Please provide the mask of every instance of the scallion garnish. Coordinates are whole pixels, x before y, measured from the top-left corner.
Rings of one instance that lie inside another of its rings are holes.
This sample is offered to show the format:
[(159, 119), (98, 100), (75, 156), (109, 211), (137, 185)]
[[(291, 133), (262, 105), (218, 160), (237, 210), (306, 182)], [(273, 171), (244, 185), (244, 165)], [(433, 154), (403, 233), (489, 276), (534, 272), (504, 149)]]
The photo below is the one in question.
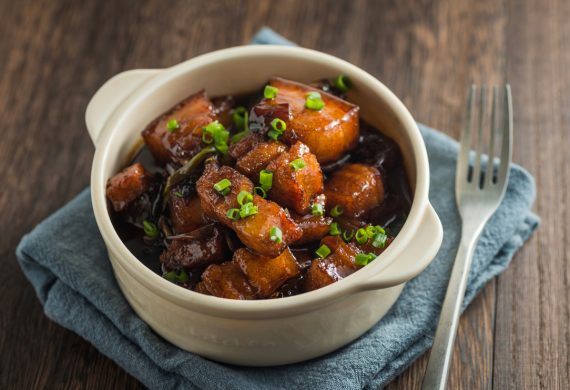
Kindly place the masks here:
[(267, 197), (267, 193), (266, 193), (265, 189), (262, 188), (264, 187), (256, 186), (258, 187), (254, 187), (254, 193), (257, 195), (263, 197), (261, 198), (265, 198)]
[(244, 130), (245, 126), (245, 122), (247, 118), (248, 114), (246, 108), (242, 106), (235, 108), (232, 114), (232, 120), (238, 131), (240, 131)]
[(298, 158), (290, 162), (290, 167), (294, 169), (296, 171), (305, 167), (305, 163), (303, 159), (302, 158)]
[(163, 278), (171, 282), (179, 282), (184, 283), (188, 282), (189, 278), (189, 277), (188, 273), (183, 269), (178, 270), (180, 271), (174, 270), (170, 271), (164, 274), (163, 273)]
[(358, 244), (365, 244), (368, 240), (368, 235), (366, 229), (362, 228), (359, 228), (356, 233), (355, 238)]
[(340, 91), (344, 93), (348, 91), (348, 90), (352, 88), (352, 83), (350, 79), (346, 76), (342, 74), (340, 74), (334, 81), (334, 86)]
[(231, 182), (229, 179), (225, 178), (216, 183), (213, 187), (216, 191), (222, 195), (226, 196), (231, 190)]
[(341, 231), (339, 227), (337, 222), (333, 222), (330, 226), (329, 234), (335, 236), (337, 236), (341, 234)]
[(330, 248), (327, 245), (323, 244), (315, 251), (315, 254), (321, 258), (326, 258), (331, 252)]
[(264, 97), (267, 99), (272, 99), (276, 97), (278, 92), (278, 88), (274, 87), (270, 85), (266, 85), (264, 89)]
[(272, 188), (273, 172), (264, 169), (260, 171), (259, 178), (259, 182), (261, 187), (266, 191), (267, 191)]
[(270, 229), (270, 240), (278, 244), (282, 242), (282, 232), (278, 227), (274, 226)]
[(347, 242), (349, 242), (354, 236), (354, 231), (352, 230), (345, 230), (343, 233), (343, 239)]
[(360, 266), (364, 266), (368, 264), (376, 258), (376, 255), (372, 253), (362, 253), (364, 252), (357, 254), (355, 258), (355, 264), (359, 265)]
[(378, 232), (373, 238), (371, 245), (377, 248), (384, 248), (386, 244), (387, 239), (387, 235), (386, 234), (382, 232)]
[(237, 197), (238, 204), (241, 206), (246, 203), (252, 202), (253, 201), (253, 197), (252, 194), (246, 191), (240, 191)]
[(372, 225), (369, 225), (365, 228), (368, 238), (372, 238), (376, 233), (377, 232), (376, 227)]
[(167, 129), (169, 132), (173, 132), (179, 128), (180, 127), (179, 122), (175, 119), (173, 118), (169, 120), (166, 125)]
[(227, 154), (228, 148), (227, 144), (229, 137), (229, 131), (226, 130), (223, 125), (217, 121), (209, 123), (203, 130), (202, 139), (205, 143), (214, 143), (215, 148), (222, 154)]
[(241, 218), (246, 218), (246, 217), (254, 215), (258, 213), (258, 208), (251, 202), (247, 202), (249, 203), (244, 203), (241, 207), (239, 211), (239, 214)]
[(319, 92), (313, 91), (306, 94), (306, 98), (305, 105), (306, 108), (314, 111), (318, 111), (322, 109), (325, 105), (325, 104)]
[(143, 224), (143, 228), (145, 235), (152, 239), (158, 238), (159, 232), (157, 227), (154, 223), (144, 219)]
[(335, 205), (331, 211), (330, 210), (330, 215), (333, 217), (337, 217), (343, 214), (343, 210), (342, 206), (339, 205)]
[(273, 140), (277, 141), (278, 139), (282, 134), (282, 133), (276, 131), (272, 129), (273, 130), (269, 130), (267, 134), (269, 138), (273, 139)]
[(226, 216), (231, 220), (236, 220), (240, 218), (240, 209), (234, 208), (232, 208), (227, 211)]
[(276, 119), (273, 119), (270, 125), (273, 130), (282, 134), (286, 129), (286, 122), (278, 118), (274, 118)]
[(184, 197), (183, 193), (180, 191), (175, 191), (173, 194), (178, 197), (180, 198)]
[(324, 207), (322, 204), (318, 203), (313, 203), (311, 210), (312, 215), (319, 216), (323, 216), (324, 214)]

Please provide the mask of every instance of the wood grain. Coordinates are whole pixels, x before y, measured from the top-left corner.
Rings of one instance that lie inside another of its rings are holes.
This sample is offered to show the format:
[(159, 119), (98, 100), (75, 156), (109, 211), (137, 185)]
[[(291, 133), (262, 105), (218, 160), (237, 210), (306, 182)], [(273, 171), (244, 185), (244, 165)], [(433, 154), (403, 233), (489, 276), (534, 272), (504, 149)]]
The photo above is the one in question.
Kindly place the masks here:
[[(457, 137), (466, 88), (471, 82), (502, 83), (509, 80), (513, 88), (515, 108), (515, 160), (534, 173), (539, 190), (535, 208), (544, 221), (537, 235), (518, 253), (509, 269), (484, 289), (461, 319), (449, 383), (452, 389), (565, 389), (570, 387), (570, 312), (569, 291), (570, 269), (569, 207), (570, 201), (570, 166), (567, 156), (570, 149), (570, 23), (570, 2), (563, 0), (435, 0), (369, 1), (363, 0), (199, 1), (150, 1), (76, 2), (63, 0), (15, 1), (0, 0), (0, 130), (0, 169), (3, 173), (0, 194), (0, 257), (3, 269), (0, 279), (0, 388), (139, 388), (143, 385), (80, 338), (46, 318), (32, 288), (17, 266), (14, 251), (20, 237), (88, 185), (93, 149), (84, 125), (84, 111), (89, 98), (106, 79), (125, 69), (164, 67), (208, 51), (246, 43), (260, 26), (267, 25), (299, 44), (344, 58), (372, 73), (392, 89), (420, 121)], [(425, 355), (387, 386), (391, 389), (415, 389), (420, 385), (427, 360)]]

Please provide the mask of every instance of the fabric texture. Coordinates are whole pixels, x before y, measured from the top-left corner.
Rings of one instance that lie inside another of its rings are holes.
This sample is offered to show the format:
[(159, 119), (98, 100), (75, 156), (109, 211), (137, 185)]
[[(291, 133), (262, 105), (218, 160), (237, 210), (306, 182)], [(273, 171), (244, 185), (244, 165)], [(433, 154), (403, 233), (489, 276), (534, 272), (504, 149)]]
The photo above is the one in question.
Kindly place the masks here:
[[(95, 222), (88, 189), (40, 224), (22, 240), (17, 249), (17, 257), (23, 271), (35, 289), (47, 316), (64, 327), (77, 333), (151, 389), (203, 388), (214, 389), (279, 389), (283, 388), (332, 389), (378, 388), (387, 384), (430, 347), (452, 264), (460, 236), (460, 219), (455, 205), (454, 192), (455, 167), (458, 145), (454, 140), (430, 128), (419, 125), (427, 147), (431, 172), (430, 199), (442, 221), (444, 232), (443, 244), (436, 258), (425, 271), (408, 283), (397, 301), (385, 317), (364, 335), (349, 345), (318, 359), (286, 366), (265, 368), (246, 368), (213, 362), (175, 347), (153, 332), (131, 309), (116, 283), (104, 244)], [(476, 249), (463, 306), (467, 306), (487, 282), (506, 268), (514, 255), (538, 226), (539, 218), (530, 211), (535, 195), (535, 184), (532, 176), (520, 166), (512, 165), (506, 194), (502, 204), (485, 227)], [(292, 44), (269, 29), (263, 28), (254, 39), (254, 43)]]

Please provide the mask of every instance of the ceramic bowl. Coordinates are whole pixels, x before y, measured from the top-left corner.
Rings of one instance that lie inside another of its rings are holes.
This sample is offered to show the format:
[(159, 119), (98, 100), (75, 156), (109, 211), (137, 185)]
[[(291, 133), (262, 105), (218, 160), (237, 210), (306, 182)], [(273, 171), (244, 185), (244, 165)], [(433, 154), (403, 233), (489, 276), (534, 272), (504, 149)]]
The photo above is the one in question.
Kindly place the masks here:
[[(137, 314), (157, 333), (176, 346), (214, 360), (235, 364), (257, 366), (279, 365), (307, 360), (330, 352), (358, 338), (382, 318), (399, 296), (406, 282), (420, 273), (434, 257), (442, 241), (442, 225), (428, 200), (429, 168), (425, 146), (415, 121), (400, 100), (383, 84), (365, 71), (341, 59), (316, 51), (301, 48), (266, 45), (237, 47), (205, 54), (166, 69), (131, 70), (117, 75), (105, 83), (95, 94), (87, 107), (86, 118), (87, 127), (96, 147), (91, 176), (92, 203), (98, 226), (104, 239), (117, 281), (124, 295)], [(140, 139), (140, 131), (154, 118), (190, 94), (203, 88), (212, 96), (247, 93), (260, 90), (270, 77), (277, 76), (304, 82), (333, 77), (341, 73), (347, 75), (354, 85), (347, 99), (361, 107), (361, 117), (395, 140), (400, 146), (413, 195), (413, 203), (406, 223), (391, 245), (372, 263), (346, 278), (326, 287), (301, 295), (273, 300), (237, 301), (199, 294), (172, 284), (150, 270), (135, 258), (121, 241), (112, 224), (105, 196), (106, 180), (126, 165), (129, 153)]]

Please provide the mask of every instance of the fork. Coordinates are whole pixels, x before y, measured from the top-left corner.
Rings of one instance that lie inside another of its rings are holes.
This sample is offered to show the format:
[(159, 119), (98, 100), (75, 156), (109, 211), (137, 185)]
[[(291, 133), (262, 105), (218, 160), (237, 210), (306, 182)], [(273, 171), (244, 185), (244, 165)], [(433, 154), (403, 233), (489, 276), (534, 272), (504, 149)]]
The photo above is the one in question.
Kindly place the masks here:
[[(481, 86), (478, 131), (475, 135), (476, 143), (476, 150), (473, 167), (471, 167), (471, 133), (474, 102), (476, 98), (476, 86), (471, 86), (468, 96), (467, 107), (463, 125), (456, 174), (456, 202), (462, 221), (462, 234), (449, 282), (422, 386), (424, 390), (438, 389), (442, 390), (446, 388), (448, 373), (459, 317), (475, 247), (484, 226), (499, 205), (504, 196), (507, 185), (512, 152), (512, 100), (510, 87), (507, 83), (504, 89), (503, 118), (498, 120), (499, 102), (498, 86), (493, 87), (490, 126), (489, 154), (484, 171), (482, 158), (484, 141), (483, 137), (485, 126), (487, 100), (487, 90), (485, 86)], [(498, 158), (498, 169), (496, 177), (494, 151), (497, 136), (500, 138), (501, 149)]]

